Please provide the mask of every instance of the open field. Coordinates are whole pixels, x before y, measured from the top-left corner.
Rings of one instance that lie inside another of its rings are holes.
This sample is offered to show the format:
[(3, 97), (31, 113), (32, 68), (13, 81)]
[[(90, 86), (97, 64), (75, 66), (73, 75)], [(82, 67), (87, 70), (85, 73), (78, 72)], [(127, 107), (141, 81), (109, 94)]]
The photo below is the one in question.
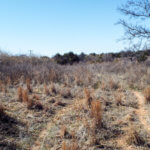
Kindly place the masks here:
[(109, 62), (95, 63), (85, 62), (81, 62), (71, 65), (59, 65), (51, 61), (47, 60), (47, 58), (25, 57), (21, 56), (17, 57), (3, 56), (0, 63), (0, 150), (70, 150), (96, 150), (100, 149), (109, 150), (146, 150), (150, 149), (150, 88), (148, 88), (150, 84), (150, 61), (149, 57), (145, 62), (132, 61), (129, 59), (119, 59)]

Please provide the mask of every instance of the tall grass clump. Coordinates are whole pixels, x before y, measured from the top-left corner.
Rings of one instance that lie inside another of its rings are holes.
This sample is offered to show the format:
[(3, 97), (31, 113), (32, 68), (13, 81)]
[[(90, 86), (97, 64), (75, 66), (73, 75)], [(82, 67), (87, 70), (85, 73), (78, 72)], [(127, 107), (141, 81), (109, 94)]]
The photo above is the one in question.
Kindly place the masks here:
[(102, 111), (101, 102), (97, 100), (93, 100), (95, 101), (92, 101), (91, 106), (91, 114), (95, 121), (95, 126), (100, 127), (101, 126), (102, 116)]
[(84, 90), (85, 98), (85, 102), (88, 107), (91, 107), (92, 98), (90, 92), (86, 87)]
[(62, 150), (78, 150), (78, 146), (76, 142), (72, 142), (71, 144), (66, 144), (65, 140), (62, 144)]
[(0, 104), (0, 119), (1, 117), (4, 113), (4, 106), (3, 108), (2, 104)]
[(18, 99), (21, 103), (23, 101), (22, 96), (23, 98), (23, 91), (22, 87), (19, 87), (17, 91)]
[(29, 98), (28, 95), (28, 90), (23, 90), (22, 94), (22, 98), (23, 102), (28, 103)]
[(150, 86), (148, 86), (148, 87), (144, 89), (143, 93), (145, 98), (145, 102), (148, 103), (150, 103)]
[(26, 81), (26, 85), (29, 93), (32, 93), (31, 82), (32, 81), (28, 78)]

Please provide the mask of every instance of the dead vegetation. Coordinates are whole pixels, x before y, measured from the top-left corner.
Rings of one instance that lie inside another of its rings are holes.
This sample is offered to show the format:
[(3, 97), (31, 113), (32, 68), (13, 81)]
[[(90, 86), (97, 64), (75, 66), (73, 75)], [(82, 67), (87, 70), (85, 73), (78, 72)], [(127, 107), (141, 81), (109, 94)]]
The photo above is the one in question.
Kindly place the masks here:
[(71, 145), (69, 142), (69, 144), (64, 141), (62, 144), (62, 150), (78, 150), (78, 147), (76, 142), (72, 142)]
[(0, 118), (4, 113), (4, 106), (3, 108), (2, 104), (0, 104)]
[(97, 127), (101, 127), (102, 115), (102, 109), (100, 101), (96, 100), (94, 100), (93, 102), (92, 100), (91, 107), (91, 114), (94, 118), (95, 122), (95, 126)]
[(146, 88), (145, 88), (143, 92), (144, 93), (145, 101), (146, 103), (150, 103), (150, 86)]
[[(150, 103), (150, 82), (149, 78), (150, 72), (148, 61), (142, 64), (124, 59), (112, 62), (106, 62), (94, 64), (92, 63), (80, 63), (72, 65), (64, 65), (62, 66), (50, 61), (43, 60), (35, 57), (27, 58), (10, 57), (8, 56), (0, 65), (0, 116), (3, 116), (3, 121), (0, 122), (0, 149), (10, 149), (10, 143), (14, 143), (14, 149), (32, 149), (35, 144), (38, 148), (45, 149), (80, 150), (85, 149), (120, 149), (132, 147), (134, 149), (139, 149), (143, 150), (150, 147), (150, 137), (149, 133), (141, 122), (138, 113), (140, 106), (137, 101), (136, 97), (132, 94), (132, 90), (142, 90), (147, 87), (142, 94), (144, 94), (146, 103)], [(118, 145), (119, 141), (123, 141), (124, 145)], [(144, 114), (147, 115), (145, 120), (150, 118), (149, 114)], [(43, 130), (47, 134), (40, 135)], [(131, 128), (130, 124), (133, 124), (135, 128)], [(50, 127), (45, 131), (47, 124)], [(145, 104), (144, 109), (148, 109)], [(35, 141), (39, 141), (38, 145)], [(39, 136), (41, 138), (37, 140)]]

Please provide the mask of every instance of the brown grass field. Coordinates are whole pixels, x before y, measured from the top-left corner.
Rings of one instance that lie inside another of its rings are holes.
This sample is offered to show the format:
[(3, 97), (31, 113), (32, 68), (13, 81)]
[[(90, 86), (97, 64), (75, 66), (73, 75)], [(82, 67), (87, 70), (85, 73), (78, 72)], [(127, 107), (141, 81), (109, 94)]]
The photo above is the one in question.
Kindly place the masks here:
[(145, 62), (132, 61), (128, 59), (118, 59), (117, 61), (97, 63), (85, 62), (69, 65), (60, 65), (48, 60), (34, 57), (12, 56), (1, 56), (0, 67), (0, 150), (97, 150), (101, 149), (106, 150), (146, 150), (150, 149), (150, 75), (150, 61), (149, 57)]

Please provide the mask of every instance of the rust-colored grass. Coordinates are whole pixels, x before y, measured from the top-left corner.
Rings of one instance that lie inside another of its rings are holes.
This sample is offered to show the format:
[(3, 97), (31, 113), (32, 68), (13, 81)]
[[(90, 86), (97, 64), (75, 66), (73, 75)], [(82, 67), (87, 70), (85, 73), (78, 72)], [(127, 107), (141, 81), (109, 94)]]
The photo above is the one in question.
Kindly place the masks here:
[(26, 81), (26, 85), (29, 93), (32, 93), (31, 82), (32, 81), (28, 78)]
[(23, 90), (22, 93), (22, 98), (23, 102), (28, 103), (29, 98), (28, 95), (28, 90)]
[(23, 100), (23, 91), (22, 87), (18, 87), (17, 93), (18, 97), (18, 99), (21, 103)]
[(62, 150), (77, 150), (78, 148), (78, 146), (76, 142), (72, 142), (71, 144), (66, 144), (65, 140), (62, 144)]
[(0, 104), (0, 118), (4, 113), (4, 106), (3, 108), (2, 104)]
[(45, 93), (47, 96), (51, 94), (50, 93), (49, 89), (48, 89), (46, 84), (44, 84), (44, 89)]
[(90, 94), (90, 92), (86, 87), (84, 90), (85, 98), (85, 102), (88, 107), (91, 107), (92, 98)]
[(100, 127), (101, 126), (102, 116), (102, 111), (101, 102), (97, 100), (93, 100), (91, 104), (91, 113), (93, 118), (94, 116), (95, 121), (95, 125)]
[(145, 98), (145, 102), (148, 103), (150, 103), (150, 86), (146, 88), (145, 88), (143, 92)]
[(33, 107), (34, 103), (33, 99), (28, 98), (27, 104), (27, 108), (30, 109)]
[(32, 99), (39, 100), (40, 99), (38, 95), (34, 94), (32, 97)]

